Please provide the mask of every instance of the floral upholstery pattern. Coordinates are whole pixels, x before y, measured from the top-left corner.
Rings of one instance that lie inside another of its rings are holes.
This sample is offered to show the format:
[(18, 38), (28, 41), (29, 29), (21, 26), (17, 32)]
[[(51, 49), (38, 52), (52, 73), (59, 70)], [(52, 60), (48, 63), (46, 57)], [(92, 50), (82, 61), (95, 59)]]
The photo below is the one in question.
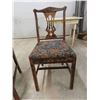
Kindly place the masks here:
[(37, 43), (37, 44), (30, 55), (29, 58), (33, 60), (32, 61), (35, 63), (37, 63), (41, 62), (39, 63), (44, 62), (42, 63), (47, 62), (53, 62), (53, 60), (56, 60), (57, 62), (66, 60), (71, 59), (73, 59), (75, 56), (76, 58), (76, 56), (73, 50), (69, 47), (65, 41), (61, 40), (53, 40), (51, 41), (44, 41)]

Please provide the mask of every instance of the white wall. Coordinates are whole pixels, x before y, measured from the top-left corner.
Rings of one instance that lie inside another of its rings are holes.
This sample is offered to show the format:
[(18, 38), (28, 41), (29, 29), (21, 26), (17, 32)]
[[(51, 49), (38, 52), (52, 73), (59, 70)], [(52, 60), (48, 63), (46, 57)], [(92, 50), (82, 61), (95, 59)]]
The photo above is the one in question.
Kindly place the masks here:
[[(71, 1), (69, 2), (14, 2), (14, 18), (13, 16), (14, 24), (14, 28), (13, 35), (14, 33), (14, 38), (18, 38), (31, 37), (35, 37), (36, 35), (35, 26), (34, 15), (32, 11), (35, 7), (36, 8), (39, 9), (44, 8), (48, 6), (52, 6), (59, 7), (67, 6), (67, 16), (72, 16), (74, 14), (75, 8), (75, 1)], [(67, 25), (67, 32), (69, 33), (69, 28), (71, 27)], [(41, 25), (43, 22), (44, 21), (41, 21)]]

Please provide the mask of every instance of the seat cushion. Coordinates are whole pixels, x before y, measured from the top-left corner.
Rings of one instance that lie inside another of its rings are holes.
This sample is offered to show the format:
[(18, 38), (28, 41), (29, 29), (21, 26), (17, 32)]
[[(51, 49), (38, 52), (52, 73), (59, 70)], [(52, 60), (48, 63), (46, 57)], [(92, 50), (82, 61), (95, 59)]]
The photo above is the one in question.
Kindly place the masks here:
[(37, 43), (37, 44), (30, 55), (29, 58), (33, 60), (34, 63), (43, 62), (54, 62), (56, 59), (58, 61), (64, 59), (62, 60), (66, 60), (71, 59), (69, 60), (74, 59), (72, 58), (76, 56), (73, 50), (69, 47), (65, 41), (61, 40), (53, 40), (51, 41), (44, 41)]

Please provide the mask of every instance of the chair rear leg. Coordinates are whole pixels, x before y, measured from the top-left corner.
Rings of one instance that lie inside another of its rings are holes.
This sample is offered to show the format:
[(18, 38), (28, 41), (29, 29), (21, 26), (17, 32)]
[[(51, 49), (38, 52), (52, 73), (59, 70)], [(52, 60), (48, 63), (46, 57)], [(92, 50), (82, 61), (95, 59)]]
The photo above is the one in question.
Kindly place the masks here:
[(76, 61), (75, 59), (72, 63), (71, 69), (71, 73), (70, 84), (70, 89), (73, 89), (74, 81), (75, 73)]

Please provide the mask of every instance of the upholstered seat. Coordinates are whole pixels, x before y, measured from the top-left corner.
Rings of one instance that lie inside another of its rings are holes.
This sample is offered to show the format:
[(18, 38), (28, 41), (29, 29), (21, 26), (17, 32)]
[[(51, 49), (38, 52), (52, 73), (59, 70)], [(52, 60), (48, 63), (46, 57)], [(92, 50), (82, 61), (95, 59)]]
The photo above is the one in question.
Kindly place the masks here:
[(33, 64), (41, 62), (41, 63), (44, 62), (42, 63), (46, 62), (49, 63), (50, 61), (50, 63), (56, 60), (58, 62), (62, 60), (63, 61), (64, 60), (68, 61), (66, 60), (71, 60), (76, 56), (73, 50), (69, 47), (65, 41), (61, 40), (54, 40), (50, 41), (44, 41), (37, 43), (37, 44), (30, 55), (30, 59), (33, 59), (31, 60), (35, 63)]

